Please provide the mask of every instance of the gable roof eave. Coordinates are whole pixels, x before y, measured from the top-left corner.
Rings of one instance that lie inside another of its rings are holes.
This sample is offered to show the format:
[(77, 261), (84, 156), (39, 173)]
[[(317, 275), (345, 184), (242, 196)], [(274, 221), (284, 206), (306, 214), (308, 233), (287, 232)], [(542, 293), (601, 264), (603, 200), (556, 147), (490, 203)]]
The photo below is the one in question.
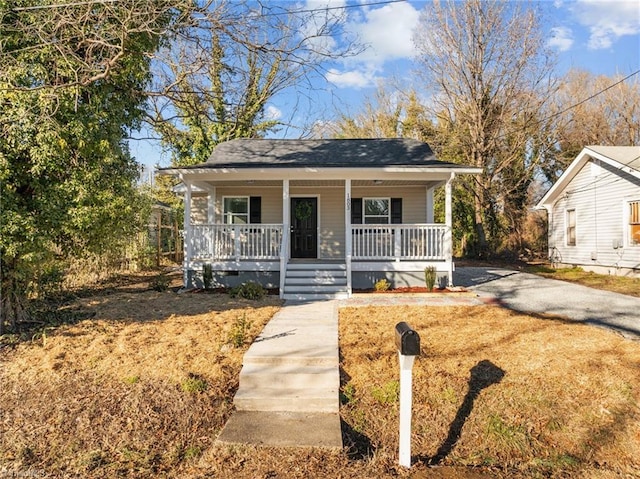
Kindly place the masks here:
[(550, 210), (557, 199), (570, 183), (586, 164), (591, 159), (596, 159), (610, 165), (615, 168), (632, 175), (640, 179), (640, 172), (627, 164), (622, 163), (611, 157), (611, 152), (616, 148), (638, 148), (637, 160), (640, 155), (640, 147), (615, 147), (585, 146), (568, 167), (542, 198), (535, 207), (535, 209), (545, 209)]
[(204, 181), (213, 177), (226, 177), (230, 179), (235, 176), (241, 179), (248, 176), (268, 177), (274, 179), (304, 179), (312, 175), (318, 178), (332, 178), (351, 179), (378, 175), (382, 179), (389, 176), (404, 175), (434, 175), (467, 174), (482, 174), (482, 168), (443, 163), (436, 166), (432, 165), (426, 166), (400, 166), (396, 165), (381, 167), (310, 167), (217, 167), (200, 165), (196, 167), (164, 168), (156, 170), (158, 175), (168, 175), (183, 178), (190, 177), (195, 181), (199, 180)]

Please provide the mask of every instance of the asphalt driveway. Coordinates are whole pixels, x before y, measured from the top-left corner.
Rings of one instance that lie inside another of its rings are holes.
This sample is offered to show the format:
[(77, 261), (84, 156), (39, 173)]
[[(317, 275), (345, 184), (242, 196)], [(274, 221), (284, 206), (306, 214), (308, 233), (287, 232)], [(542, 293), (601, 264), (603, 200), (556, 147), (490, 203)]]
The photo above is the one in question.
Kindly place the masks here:
[(613, 329), (629, 339), (640, 340), (640, 298), (595, 289), (562, 281), (554, 280), (527, 273), (499, 268), (487, 267), (458, 267), (454, 273), (454, 285), (463, 286), (483, 297), (493, 297), (506, 307), (517, 311), (552, 314), (598, 326)]

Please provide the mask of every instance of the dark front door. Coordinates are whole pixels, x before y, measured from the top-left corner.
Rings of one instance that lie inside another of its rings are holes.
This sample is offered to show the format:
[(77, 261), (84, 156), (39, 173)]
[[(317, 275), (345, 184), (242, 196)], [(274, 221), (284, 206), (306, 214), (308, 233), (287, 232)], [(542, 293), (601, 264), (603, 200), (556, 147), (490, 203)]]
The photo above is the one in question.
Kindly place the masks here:
[(317, 258), (317, 198), (312, 197), (308, 198), (291, 198), (291, 258)]

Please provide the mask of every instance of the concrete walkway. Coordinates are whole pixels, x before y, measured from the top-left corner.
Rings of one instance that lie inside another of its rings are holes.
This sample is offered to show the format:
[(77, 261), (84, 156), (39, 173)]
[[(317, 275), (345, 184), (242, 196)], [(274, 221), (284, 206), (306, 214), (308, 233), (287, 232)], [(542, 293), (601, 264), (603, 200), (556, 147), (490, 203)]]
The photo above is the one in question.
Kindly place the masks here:
[(287, 301), (283, 307), (269, 322), (245, 354), (239, 382), (239, 388), (234, 398), (235, 411), (217, 439), (222, 442), (277, 446), (310, 446), (334, 448), (342, 448), (342, 438), (339, 411), (339, 364), (337, 303), (333, 301), (301, 302)]
[(339, 387), (338, 306), (356, 306), (413, 304), (450, 305), (454, 304), (475, 305), (484, 303), (473, 293), (422, 295), (355, 295), (349, 300), (315, 301), (287, 301), (282, 308), (269, 322), (245, 354), (239, 380), (239, 388), (234, 398), (235, 411), (218, 437), (220, 442), (275, 446), (309, 446), (335, 448), (342, 448), (341, 424), (339, 414)]

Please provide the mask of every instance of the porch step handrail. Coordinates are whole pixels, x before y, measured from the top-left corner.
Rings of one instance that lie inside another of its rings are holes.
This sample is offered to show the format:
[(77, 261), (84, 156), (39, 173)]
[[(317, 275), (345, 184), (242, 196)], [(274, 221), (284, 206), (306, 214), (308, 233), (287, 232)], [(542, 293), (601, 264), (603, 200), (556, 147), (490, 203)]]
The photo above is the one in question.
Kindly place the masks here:
[(280, 258), (283, 230), (283, 224), (191, 224), (192, 238), (192, 259), (203, 258), (217, 260), (276, 260)]
[(354, 260), (376, 260), (385, 259), (408, 260), (446, 260), (445, 235), (449, 227), (443, 224), (352, 224), (352, 244)]

